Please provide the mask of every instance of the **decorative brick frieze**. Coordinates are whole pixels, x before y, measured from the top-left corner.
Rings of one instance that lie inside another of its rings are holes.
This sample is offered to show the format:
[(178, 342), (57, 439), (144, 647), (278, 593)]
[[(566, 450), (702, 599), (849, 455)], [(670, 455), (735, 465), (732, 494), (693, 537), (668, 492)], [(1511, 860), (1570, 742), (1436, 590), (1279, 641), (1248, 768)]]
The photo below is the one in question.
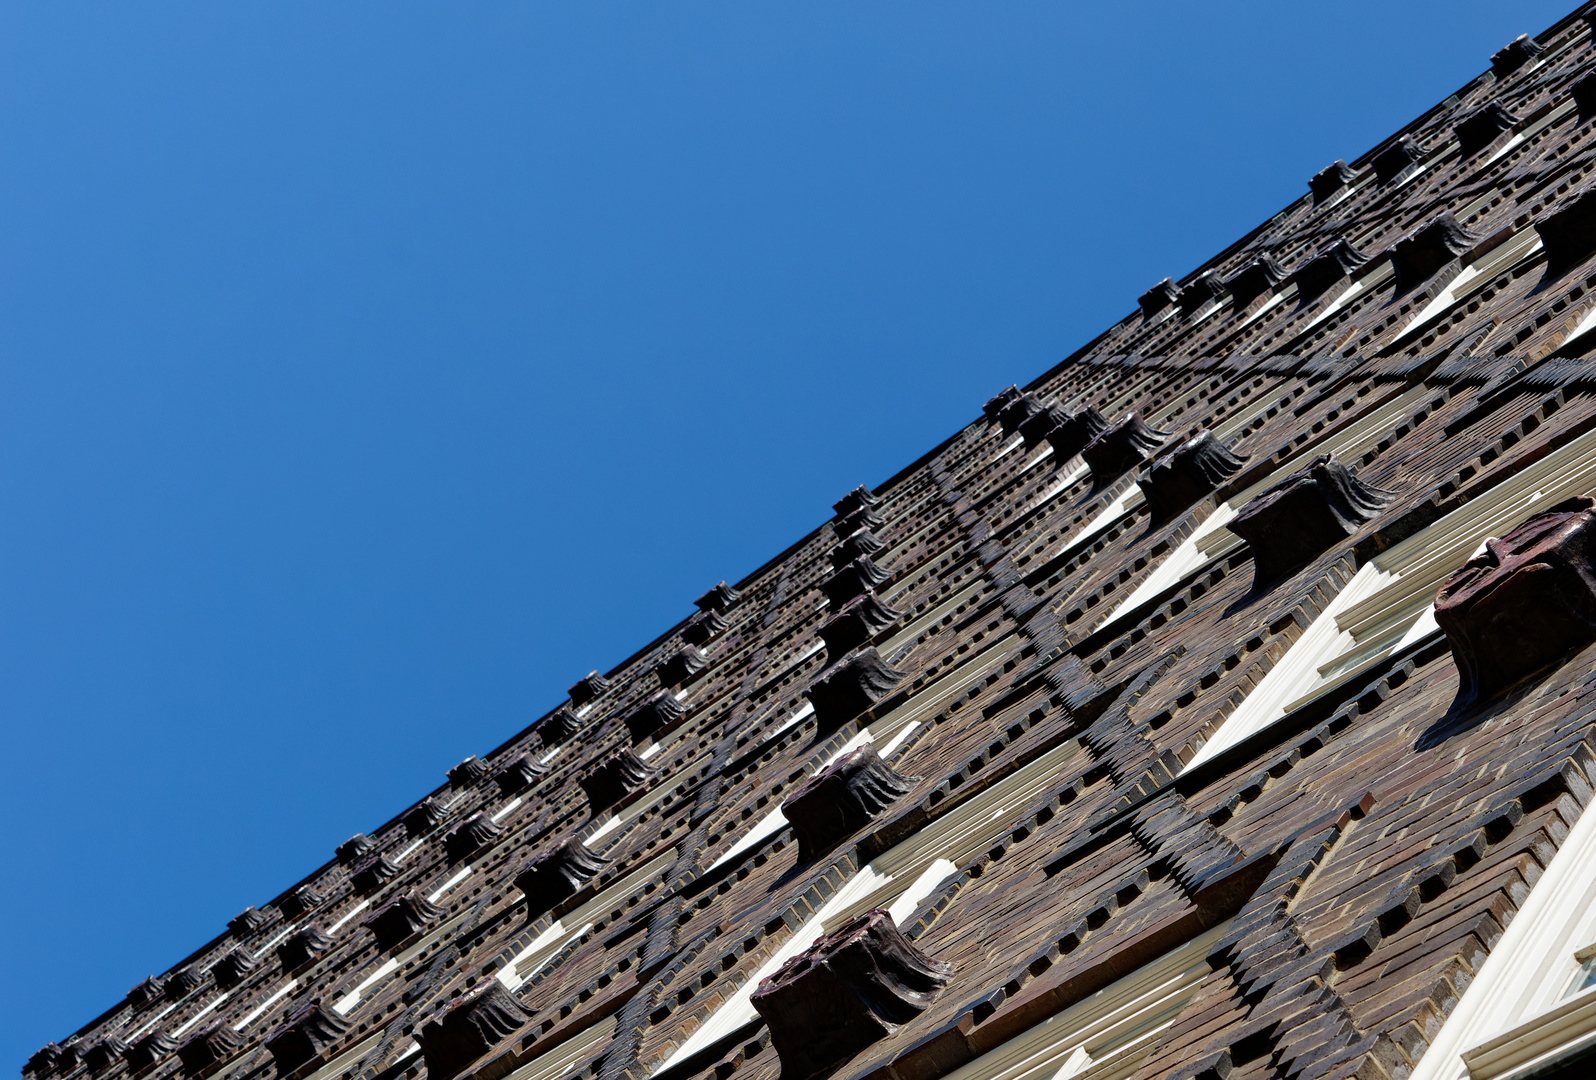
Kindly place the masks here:
[(431, 1019), (417, 1028), (416, 1037), (421, 1046), (430, 1080), (449, 1080), (479, 1058), (503, 1045), (532, 1018), (498, 979), (489, 978), (481, 982), (447, 1005)]
[(411, 889), (397, 896), (359, 924), (372, 933), (379, 949), (389, 952), (412, 940), (444, 915), (444, 909), (430, 902), (417, 889)]
[(353, 1024), (319, 999), (315, 999), (299, 1007), (264, 1040), (264, 1046), (271, 1055), (279, 1077), (290, 1076), (312, 1062), (320, 1060), (325, 1053), (337, 1046)]
[(1460, 154), (1466, 159), (1488, 147), (1501, 135), (1516, 128), (1518, 120), (1499, 102), (1492, 101), (1458, 121), (1454, 128), (1454, 133), (1458, 141)]
[(1168, 437), (1170, 433), (1153, 429), (1136, 413), (1132, 411), (1103, 431), (1081, 450), (1081, 457), (1090, 470), (1093, 481), (1100, 488), (1108, 485), (1126, 472), (1142, 463), (1160, 447)]
[(1577, 495), (1529, 518), (1498, 539), (1489, 540), (1486, 551), (1468, 561), (1445, 581), (1435, 601), (1435, 619), (1447, 636), (1459, 674), (1458, 706), (1465, 706), (1494, 697), (1524, 677), (1566, 658), (1596, 638), (1596, 499)]
[(859, 647), (875, 641), (880, 635), (897, 625), (903, 616), (885, 603), (871, 590), (850, 600), (821, 624), (817, 631), (825, 644), (828, 658), (840, 658)]
[(1148, 505), (1151, 521), (1156, 525), (1166, 523), (1206, 496), (1242, 468), (1245, 458), (1232, 453), (1206, 428), (1155, 461), (1139, 483)]
[(813, 706), (819, 733), (826, 734), (835, 731), (882, 700), (902, 682), (903, 675), (881, 658), (875, 647), (867, 647), (830, 666), (805, 692)]
[(772, 1044), (781, 1061), (783, 1080), (804, 1080), (851, 1058), (874, 1043), (895, 1035), (900, 1026), (914, 1019), (941, 995), (953, 976), (952, 965), (926, 956), (905, 939), (886, 910), (876, 909), (850, 920), (762, 981), (750, 1000), (769, 1028)]
[(593, 853), (578, 838), (572, 837), (523, 865), (513, 884), (525, 895), (528, 918), (536, 918), (566, 900), (609, 865), (609, 861)]
[(653, 775), (653, 770), (628, 748), (613, 753), (595, 765), (579, 782), (587, 796), (591, 811), (595, 815), (617, 804), (630, 793), (645, 784)]
[(610, 680), (595, 670), (569, 688), (568, 696), (573, 705), (580, 707), (594, 700), (612, 685)]
[(882, 761), (873, 745), (868, 744), (840, 757), (821, 773), (808, 781), (782, 803), (782, 812), (798, 838), (801, 860), (812, 861), (883, 814), (890, 806), (912, 789), (919, 778), (905, 777)]
[(1354, 181), (1358, 173), (1343, 160), (1338, 159), (1313, 176), (1308, 183), (1315, 202), (1323, 203), (1338, 194)]

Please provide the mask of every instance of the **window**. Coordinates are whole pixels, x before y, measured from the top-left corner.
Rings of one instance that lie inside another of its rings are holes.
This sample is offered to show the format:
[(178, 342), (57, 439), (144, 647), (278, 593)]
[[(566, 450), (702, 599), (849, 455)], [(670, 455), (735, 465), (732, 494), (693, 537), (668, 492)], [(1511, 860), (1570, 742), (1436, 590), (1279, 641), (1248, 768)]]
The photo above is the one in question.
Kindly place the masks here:
[(1579, 818), (1417, 1066), (1410, 1080), (1514, 1080), (1596, 1044), (1596, 987), (1591, 981), (1596, 965), (1596, 814), (1584, 813)]
[(1067, 1009), (1047, 1019), (949, 1074), (944, 1080), (1118, 1080), (1133, 1073), (1157, 1045), (1158, 1037), (1190, 1002), (1211, 970), (1206, 958), (1210, 949), (1230, 928), (1229, 920), (1202, 936), (1161, 956)]

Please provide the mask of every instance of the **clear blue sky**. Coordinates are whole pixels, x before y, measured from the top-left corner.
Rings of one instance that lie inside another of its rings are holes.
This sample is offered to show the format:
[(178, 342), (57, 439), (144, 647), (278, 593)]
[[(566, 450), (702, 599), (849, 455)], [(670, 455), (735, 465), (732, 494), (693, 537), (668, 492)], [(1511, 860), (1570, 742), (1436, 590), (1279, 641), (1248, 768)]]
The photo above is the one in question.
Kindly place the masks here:
[(883, 479), (968, 421), (1000, 386), (1031, 378), (1123, 316), (1159, 277), (1184, 274), (1303, 192), (1308, 176), (1337, 156), (1351, 159), (1485, 69), (1492, 50), (1555, 21), (1573, 1), (1345, 0), (1340, 4), (969, 2), (486, 3), (12, 0), (0, 10), (0, 806), (0, 1076), (48, 1039), (60, 1039), (293, 881), (442, 781), (447, 766), (492, 747), (557, 703), (575, 677), (616, 663), (691, 611), (690, 599), (721, 578), (738, 579), (822, 521), (844, 490)]

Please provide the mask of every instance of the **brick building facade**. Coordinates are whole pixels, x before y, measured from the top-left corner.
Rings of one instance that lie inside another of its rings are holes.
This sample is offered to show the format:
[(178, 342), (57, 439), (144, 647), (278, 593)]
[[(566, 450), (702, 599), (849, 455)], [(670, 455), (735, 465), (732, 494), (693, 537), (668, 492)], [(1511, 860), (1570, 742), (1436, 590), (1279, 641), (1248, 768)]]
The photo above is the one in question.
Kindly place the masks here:
[(1323, 169), (1304, 196), (1181, 282), (1165, 279), (1119, 324), (1026, 387), (997, 394), (973, 423), (882, 484), (845, 495), (830, 519), (741, 582), (706, 592), (695, 614), (504, 744), (448, 771), (446, 782), (396, 819), (349, 840), (314, 874), (236, 918), (211, 942), (24, 1066), (31, 1080), (502, 1080), (1088, 1080), (1277, 1077), (1452, 1080), (1596, 1075), (1596, 825), (1591, 723), (1596, 707), (1596, 35), (1583, 11), (1497, 52), (1487, 71), (1362, 158)]

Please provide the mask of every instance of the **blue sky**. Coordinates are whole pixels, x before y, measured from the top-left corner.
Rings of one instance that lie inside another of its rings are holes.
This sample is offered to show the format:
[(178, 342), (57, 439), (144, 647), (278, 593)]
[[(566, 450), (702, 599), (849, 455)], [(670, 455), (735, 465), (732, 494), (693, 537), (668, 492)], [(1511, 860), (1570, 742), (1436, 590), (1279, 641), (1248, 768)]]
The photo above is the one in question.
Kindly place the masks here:
[(0, 1071), (74, 1029), (327, 859), (338, 841), (376, 826), (554, 705), (577, 676), (612, 666), (692, 611), (690, 600), (722, 577), (735, 581), (827, 518), (831, 501), (856, 484), (878, 482), (975, 417), (990, 393), (1035, 376), (1126, 314), (1154, 281), (1186, 273), (1303, 192), (1308, 176), (1336, 157), (1353, 158), (1485, 69), (1493, 50), (1560, 17), (1572, 0), (1343, 0), (1342, 4), (967, 2), (380, 3), (15, 1), (0, 8), (0, 727), (2, 731)]

